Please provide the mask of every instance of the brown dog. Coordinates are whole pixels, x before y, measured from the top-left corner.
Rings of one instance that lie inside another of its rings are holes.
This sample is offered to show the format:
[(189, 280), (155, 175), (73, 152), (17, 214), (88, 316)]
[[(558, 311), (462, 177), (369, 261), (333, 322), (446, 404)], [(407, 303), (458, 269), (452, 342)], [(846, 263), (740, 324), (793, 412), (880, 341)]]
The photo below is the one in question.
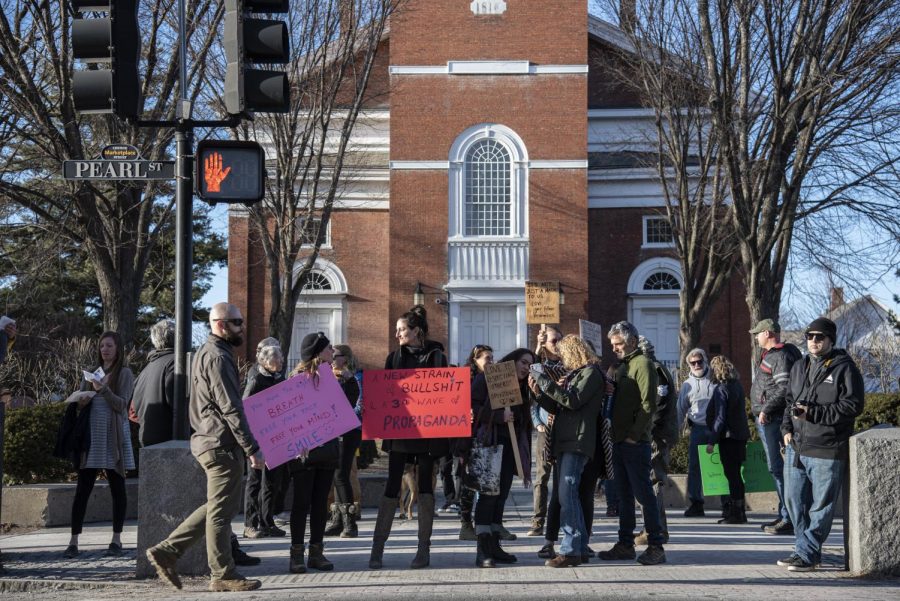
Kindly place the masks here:
[[(401, 484), (400, 498), (400, 519), (412, 519), (413, 515), (413, 507), (417, 501), (418, 494), (417, 465), (408, 463), (405, 466)], [(435, 463), (432, 475), (432, 490), (435, 490), (439, 466)]]

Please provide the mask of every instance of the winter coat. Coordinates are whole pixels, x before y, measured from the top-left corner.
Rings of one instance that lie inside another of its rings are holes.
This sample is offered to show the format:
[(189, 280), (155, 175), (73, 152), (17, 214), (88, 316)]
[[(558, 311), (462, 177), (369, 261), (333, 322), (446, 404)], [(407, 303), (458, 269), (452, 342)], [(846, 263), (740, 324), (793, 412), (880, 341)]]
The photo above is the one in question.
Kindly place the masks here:
[(236, 365), (231, 344), (219, 336), (211, 334), (196, 353), (192, 364), (189, 414), (190, 422), (194, 432), (191, 438), (191, 449), (196, 458), (210, 450), (221, 448), (229, 450), (239, 445), (247, 456), (255, 455), (259, 447), (250, 429), (244, 412)]
[(80, 470), (82, 457), (89, 451), (91, 439), (90, 417), (92, 402), (85, 406), (82, 410), (78, 411), (78, 404), (73, 402), (68, 404), (64, 413), (58, 432), (53, 454), (56, 458), (70, 460), (75, 470)]
[(715, 444), (726, 438), (738, 441), (745, 441), (750, 439), (750, 432), (746, 412), (743, 388), (738, 380), (729, 380), (729, 381), (717, 384), (708, 408), (706, 425), (710, 430), (709, 444)]
[[(511, 444), (508, 426), (504, 419), (504, 409), (492, 409), (485, 374), (478, 374), (472, 384), (472, 410), (475, 422), (474, 426), (475, 430), (474, 437), (483, 444), (489, 445), (494, 443)], [(531, 464), (531, 426), (530, 411), (526, 404), (522, 404), (509, 407), (514, 417), (513, 424), (517, 439), (515, 443), (518, 448), (524, 472), (524, 482), (531, 482), (530, 468)], [(523, 400), (528, 398), (528, 391), (523, 382), (523, 387), (521, 391)]]
[[(420, 348), (414, 348), (407, 346), (401, 346), (387, 356), (385, 363), (385, 369), (411, 369), (448, 367), (448, 361), (444, 351), (443, 345), (435, 341), (425, 341), (424, 346)], [(403, 439), (383, 440), (382, 449), (387, 452), (397, 452), (411, 454), (428, 454), (435, 457), (439, 457), (449, 454), (450, 450), (449, 438), (438, 438), (436, 439)]]
[[(677, 393), (673, 376), (665, 366), (657, 361), (653, 361), (657, 376), (657, 406), (652, 418), (651, 435), (658, 445), (670, 447), (675, 444), (678, 434), (677, 409)], [(665, 395), (658, 394), (659, 388), (663, 386), (667, 389)]]
[(552, 441), (553, 456), (558, 459), (564, 453), (578, 453), (593, 459), (596, 446), (598, 419), (602, 411), (605, 397), (606, 379), (598, 365), (590, 364), (570, 372), (565, 378), (564, 385), (560, 386), (545, 374), (539, 374), (535, 377), (542, 394), (535, 396), (536, 401), (550, 413), (554, 414)]
[(683, 383), (679, 393), (677, 407), (677, 421), (679, 425), (683, 424), (686, 416), (694, 424), (705, 425), (708, 404), (712, 396), (714, 385), (710, 377), (707, 355), (702, 349), (694, 349), (687, 355), (702, 354), (706, 368), (702, 376), (697, 377), (691, 373)]
[(247, 379), (244, 390), (242, 400), (263, 391), (285, 380), (283, 373), (271, 373), (259, 367), (259, 365), (254, 365), (247, 374)]
[(777, 422), (782, 420), (786, 405), (785, 398), (787, 392), (791, 369), (794, 363), (802, 357), (801, 353), (797, 347), (789, 343), (785, 343), (763, 351), (760, 362), (755, 371), (750, 394), (752, 411), (754, 416), (758, 416), (761, 412), (765, 412), (770, 421)]
[(172, 440), (174, 395), (174, 371), (175, 355), (173, 349), (153, 350), (149, 355), (149, 362), (137, 378), (131, 403), (132, 410), (137, 415), (139, 426), (139, 443), (144, 447)]
[(617, 443), (629, 438), (635, 441), (649, 442), (651, 438), (652, 419), (657, 409), (657, 398), (658, 376), (654, 365), (640, 350), (636, 350), (623, 359), (616, 372), (616, 389), (613, 402), (612, 415), (612, 441)]
[[(787, 406), (781, 426), (782, 435), (792, 433), (792, 446), (798, 455), (832, 459), (848, 459), (848, 440), (853, 433), (855, 419), (864, 409), (864, 383), (860, 371), (844, 349), (833, 349), (826, 358), (817, 359), (808, 354), (793, 364), (786, 398)], [(792, 414), (794, 405), (803, 405), (807, 407), (805, 420), (796, 419)]]

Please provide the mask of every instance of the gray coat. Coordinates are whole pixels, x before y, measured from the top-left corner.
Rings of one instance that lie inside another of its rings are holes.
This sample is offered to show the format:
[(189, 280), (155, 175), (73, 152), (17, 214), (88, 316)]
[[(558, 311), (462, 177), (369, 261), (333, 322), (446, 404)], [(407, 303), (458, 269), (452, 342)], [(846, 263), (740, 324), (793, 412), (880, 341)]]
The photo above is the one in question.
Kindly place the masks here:
[(197, 457), (210, 450), (220, 448), (230, 449), (239, 445), (247, 456), (254, 455), (259, 447), (248, 425), (244, 412), (237, 366), (234, 359), (232, 346), (222, 338), (211, 334), (195, 355), (192, 366), (189, 412), (190, 422), (194, 432), (191, 439), (191, 451)]

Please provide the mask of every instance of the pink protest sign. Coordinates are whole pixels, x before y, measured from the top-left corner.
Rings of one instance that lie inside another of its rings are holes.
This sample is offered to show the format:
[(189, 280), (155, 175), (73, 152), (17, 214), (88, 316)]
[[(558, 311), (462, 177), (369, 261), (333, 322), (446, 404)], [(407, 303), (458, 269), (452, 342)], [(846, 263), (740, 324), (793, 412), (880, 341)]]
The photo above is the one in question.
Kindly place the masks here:
[(360, 426), (360, 422), (328, 365), (322, 365), (319, 369), (318, 384), (305, 374), (294, 376), (243, 401), (247, 421), (265, 457), (266, 464), (270, 469), (276, 467), (353, 429)]

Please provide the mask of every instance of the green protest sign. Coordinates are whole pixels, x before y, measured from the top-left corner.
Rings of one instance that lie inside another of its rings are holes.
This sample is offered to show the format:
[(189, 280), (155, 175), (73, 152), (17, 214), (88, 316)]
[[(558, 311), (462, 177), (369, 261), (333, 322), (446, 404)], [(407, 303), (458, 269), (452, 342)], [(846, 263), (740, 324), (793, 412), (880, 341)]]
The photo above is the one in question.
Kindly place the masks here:
[[(768, 470), (765, 453), (761, 441), (754, 441), (747, 444), (746, 459), (742, 467), (742, 476), (747, 493), (776, 491), (774, 480)], [(706, 453), (706, 445), (698, 445), (698, 451), (703, 491), (704, 495), (729, 495), (728, 483), (723, 471), (717, 444), (712, 455)]]

